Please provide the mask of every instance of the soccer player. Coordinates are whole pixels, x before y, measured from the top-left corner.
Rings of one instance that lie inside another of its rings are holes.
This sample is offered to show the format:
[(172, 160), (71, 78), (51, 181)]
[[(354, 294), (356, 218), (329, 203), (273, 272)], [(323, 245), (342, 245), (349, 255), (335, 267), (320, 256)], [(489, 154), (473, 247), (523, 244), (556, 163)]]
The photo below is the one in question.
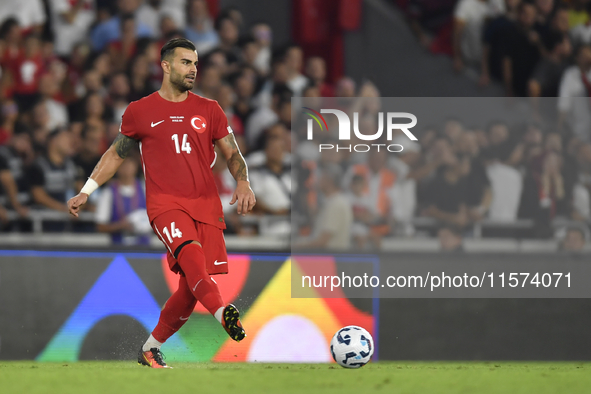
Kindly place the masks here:
[(223, 111), (216, 101), (200, 97), (190, 92), (194, 85), (197, 71), (198, 56), (193, 42), (182, 38), (174, 38), (161, 48), (161, 66), (164, 72), (162, 85), (160, 90), (129, 105), (122, 118), (120, 133), (98, 163), (80, 193), (68, 201), (69, 212), (77, 217), (81, 205), (85, 204), (90, 194), (113, 176), (134, 145), (138, 142), (146, 184), (147, 211), (153, 230), (166, 247), (169, 266), (172, 271), (179, 274), (179, 288), (164, 305), (157, 325), (139, 352), (138, 363), (154, 368), (167, 368), (160, 350), (161, 345), (187, 322), (198, 300), (218, 320), (233, 340), (240, 342), (246, 335), (239, 318), (239, 310), (231, 304), (225, 306), (216, 283), (212, 275), (228, 273), (228, 262), (223, 235), (225, 224), (221, 204), (211, 169), (216, 161), (215, 144), (220, 149), (237, 184), (231, 203), (237, 203), (237, 213), (244, 215), (252, 209), (256, 201), (249, 183), (248, 170)]

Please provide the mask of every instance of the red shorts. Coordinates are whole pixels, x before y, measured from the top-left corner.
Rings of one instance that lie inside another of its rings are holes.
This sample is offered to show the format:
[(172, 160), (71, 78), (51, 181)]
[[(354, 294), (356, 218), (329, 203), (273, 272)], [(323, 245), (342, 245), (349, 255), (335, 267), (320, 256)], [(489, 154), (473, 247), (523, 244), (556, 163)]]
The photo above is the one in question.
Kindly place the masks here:
[(211, 225), (193, 220), (190, 215), (181, 210), (172, 210), (161, 214), (152, 221), (152, 226), (155, 232), (166, 247), (168, 251), (167, 255), (168, 259), (169, 267), (173, 272), (180, 273), (181, 271), (180, 267), (173, 254), (179, 246), (189, 241), (198, 241), (202, 246), (206, 260), (206, 270), (211, 275), (228, 273), (228, 261), (224, 237), (223, 230)]

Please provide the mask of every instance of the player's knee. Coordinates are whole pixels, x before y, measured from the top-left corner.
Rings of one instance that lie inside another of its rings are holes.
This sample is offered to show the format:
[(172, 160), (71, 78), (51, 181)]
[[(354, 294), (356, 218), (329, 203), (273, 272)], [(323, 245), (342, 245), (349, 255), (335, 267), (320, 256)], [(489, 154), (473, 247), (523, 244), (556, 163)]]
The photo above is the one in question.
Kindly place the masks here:
[(185, 241), (185, 242), (178, 246), (174, 253), (175, 260), (176, 259), (178, 259), (178, 257), (182, 249), (186, 246), (190, 244), (195, 244), (199, 246), (200, 247), (202, 247), (201, 243), (199, 241), (193, 240), (188, 240), (190, 241)]

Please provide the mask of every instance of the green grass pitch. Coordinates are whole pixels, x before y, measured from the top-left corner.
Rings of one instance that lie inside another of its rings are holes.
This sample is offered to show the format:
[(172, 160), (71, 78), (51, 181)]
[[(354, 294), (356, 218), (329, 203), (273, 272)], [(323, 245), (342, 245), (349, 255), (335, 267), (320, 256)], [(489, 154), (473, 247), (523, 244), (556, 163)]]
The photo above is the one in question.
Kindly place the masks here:
[(101, 394), (118, 393), (200, 393), (235, 393), (239, 394), (258, 393), (339, 393), (430, 393), (513, 393), (591, 393), (591, 363), (533, 362), (514, 363), (500, 362), (381, 362), (371, 363), (358, 370), (346, 370), (334, 364), (285, 364), (203, 363), (175, 363), (174, 369), (154, 370), (139, 366), (133, 362), (87, 362), (65, 363), (9, 362), (0, 361), (0, 393), (5, 394), (67, 393)]

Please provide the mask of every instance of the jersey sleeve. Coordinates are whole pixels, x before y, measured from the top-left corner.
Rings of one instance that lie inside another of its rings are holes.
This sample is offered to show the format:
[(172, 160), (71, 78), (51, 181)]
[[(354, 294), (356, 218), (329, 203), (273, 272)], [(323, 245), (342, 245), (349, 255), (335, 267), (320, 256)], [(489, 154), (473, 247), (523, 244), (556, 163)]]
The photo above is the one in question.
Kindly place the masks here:
[(225, 113), (216, 101), (212, 111), (213, 128), (212, 137), (213, 141), (221, 139), (227, 136), (229, 134), (234, 132), (229, 125)]
[(132, 110), (133, 106), (131, 103), (126, 109), (122, 117), (122, 122), (120, 126), (120, 132), (124, 135), (128, 137), (132, 138), (136, 140), (140, 140), (141, 138), (139, 134), (139, 130), (135, 121), (135, 119)]

